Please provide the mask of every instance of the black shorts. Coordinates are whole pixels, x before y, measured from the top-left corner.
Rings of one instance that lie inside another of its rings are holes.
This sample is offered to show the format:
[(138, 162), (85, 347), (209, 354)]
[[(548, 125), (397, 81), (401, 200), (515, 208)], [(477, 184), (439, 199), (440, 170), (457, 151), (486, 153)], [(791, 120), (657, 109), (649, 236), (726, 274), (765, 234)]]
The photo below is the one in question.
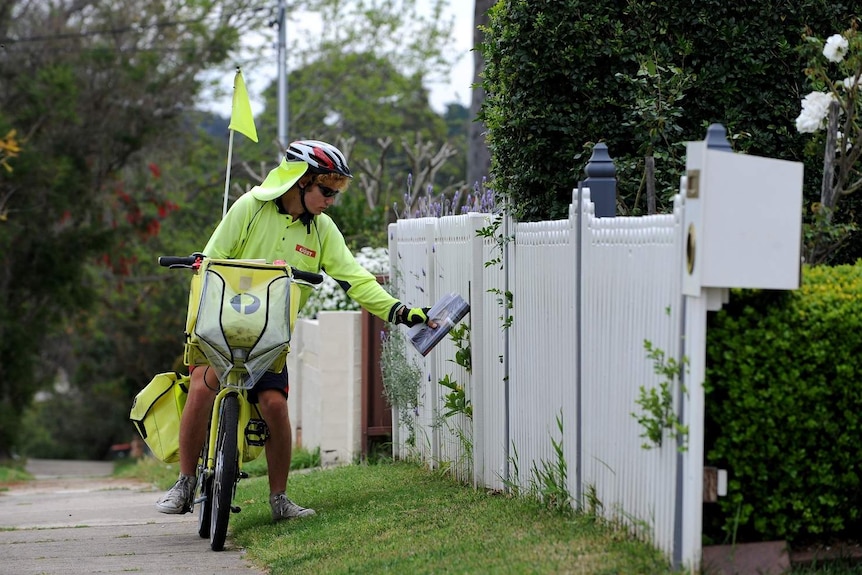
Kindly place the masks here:
[[(248, 398), (250, 403), (258, 403), (258, 393), (263, 390), (274, 389), (281, 391), (287, 399), (289, 392), (289, 387), (287, 369), (286, 365), (280, 373), (268, 371), (258, 380), (253, 388), (248, 391)], [(189, 371), (191, 372), (199, 366), (190, 366)]]
[(280, 373), (268, 371), (263, 374), (252, 389), (248, 391), (248, 398), (251, 403), (258, 403), (258, 393), (262, 390), (273, 389), (280, 390), (287, 399), (289, 391), (287, 368), (286, 365)]

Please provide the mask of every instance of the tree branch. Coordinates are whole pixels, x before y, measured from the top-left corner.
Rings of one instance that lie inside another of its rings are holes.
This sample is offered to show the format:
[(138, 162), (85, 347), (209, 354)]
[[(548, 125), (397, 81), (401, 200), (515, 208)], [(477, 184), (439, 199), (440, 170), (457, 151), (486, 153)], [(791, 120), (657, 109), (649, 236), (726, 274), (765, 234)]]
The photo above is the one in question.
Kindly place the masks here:
[[(834, 186), (835, 172), (836, 147), (838, 127), (838, 117), (840, 110), (840, 104), (834, 100), (829, 103), (828, 118), (824, 156), (824, 167), (821, 192), (821, 205), (831, 212), (837, 200), (838, 195)], [(826, 218), (831, 218), (828, 214)]]

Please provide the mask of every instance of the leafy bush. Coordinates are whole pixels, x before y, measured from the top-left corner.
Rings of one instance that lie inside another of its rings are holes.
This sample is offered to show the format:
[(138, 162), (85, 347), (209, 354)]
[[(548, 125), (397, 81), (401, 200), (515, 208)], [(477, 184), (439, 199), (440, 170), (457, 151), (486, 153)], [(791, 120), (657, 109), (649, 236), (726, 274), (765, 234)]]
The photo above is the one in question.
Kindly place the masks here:
[(706, 407), (707, 411), (706, 464), (728, 469), (728, 494), (715, 505), (706, 505), (704, 528), (710, 539), (805, 541), (810, 538), (859, 533), (862, 528), (862, 483), (859, 465), (862, 457), (862, 270), (862, 260), (853, 266), (804, 268), (802, 289), (792, 292), (734, 291), (731, 302), (711, 319), (707, 337)]
[(489, 25), (481, 48), (486, 64), (482, 84), (487, 95), (481, 112), (492, 153), (493, 189), (511, 200), (517, 216), (524, 221), (565, 217), (572, 189), (580, 179), (594, 143), (604, 141), (616, 162), (620, 183), (619, 198), (633, 214), (644, 208), (632, 204), (642, 180), (645, 152), (654, 154), (660, 206), (679, 188), (680, 142), (703, 139), (708, 125), (717, 121), (726, 127), (736, 150), (791, 160), (808, 160), (808, 191), (817, 194), (823, 158), (805, 158), (805, 138), (796, 133), (794, 122), (802, 95), (802, 71), (806, 63), (799, 51), (807, 25), (818, 35), (848, 28), (854, 10), (847, 4), (813, 0), (766, 0), (759, 2), (708, 0), (671, 2), (598, 0), (530, 1), (497, 2), (489, 12)]

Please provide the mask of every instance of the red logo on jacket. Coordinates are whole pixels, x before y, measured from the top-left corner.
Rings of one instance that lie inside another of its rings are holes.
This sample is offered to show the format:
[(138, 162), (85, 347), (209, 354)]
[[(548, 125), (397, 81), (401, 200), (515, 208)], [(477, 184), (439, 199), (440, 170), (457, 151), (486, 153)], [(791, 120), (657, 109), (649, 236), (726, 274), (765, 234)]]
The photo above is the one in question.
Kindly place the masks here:
[(316, 258), (316, 252), (304, 246), (297, 244), (296, 247), (296, 251), (304, 255), (312, 258)]

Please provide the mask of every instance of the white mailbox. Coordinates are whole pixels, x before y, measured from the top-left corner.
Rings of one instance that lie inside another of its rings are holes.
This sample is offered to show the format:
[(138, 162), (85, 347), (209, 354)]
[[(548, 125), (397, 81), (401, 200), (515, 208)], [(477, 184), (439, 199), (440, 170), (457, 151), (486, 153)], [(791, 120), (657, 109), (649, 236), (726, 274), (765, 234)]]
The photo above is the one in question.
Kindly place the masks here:
[(801, 280), (801, 244), (803, 167), (801, 163), (741, 154), (707, 148), (705, 142), (688, 142), (687, 146), (686, 175), (682, 180), (685, 245), (683, 259), (683, 294), (693, 296), (701, 296), (701, 288), (730, 288), (797, 289)]

